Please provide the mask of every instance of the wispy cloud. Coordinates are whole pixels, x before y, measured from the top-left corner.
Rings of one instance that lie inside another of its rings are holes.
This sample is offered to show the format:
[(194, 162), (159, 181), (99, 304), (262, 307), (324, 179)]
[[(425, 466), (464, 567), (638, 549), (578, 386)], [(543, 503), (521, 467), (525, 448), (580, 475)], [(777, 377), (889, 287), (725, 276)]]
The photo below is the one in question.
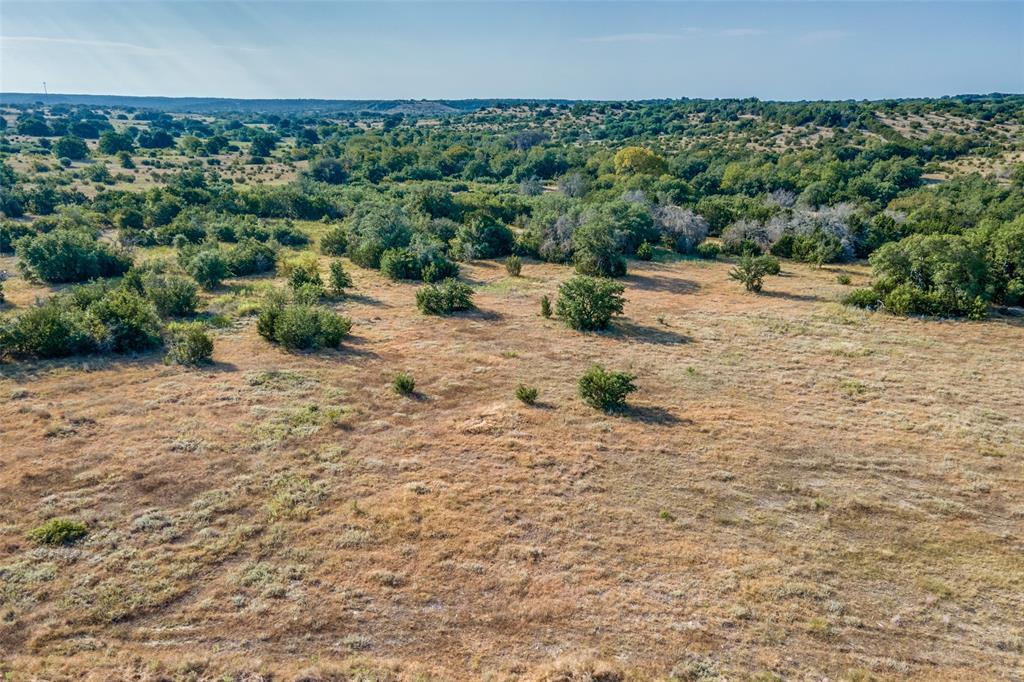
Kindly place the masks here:
[(20, 44), (57, 44), (88, 48), (127, 51), (142, 54), (166, 54), (165, 50), (130, 43), (122, 42), (61, 37), (35, 36), (0, 36), (0, 46), (4, 46)]
[(748, 37), (766, 34), (765, 30), (753, 28), (731, 28), (719, 31), (719, 35), (726, 37)]
[(819, 30), (805, 33), (800, 36), (800, 41), (808, 43), (831, 42), (839, 41), (852, 35), (850, 31), (835, 29), (828, 29), (826, 30)]
[(581, 42), (596, 43), (644, 42), (652, 42), (684, 39), (690, 33), (668, 33), (646, 32), (640, 32), (636, 33), (627, 33), (607, 35), (580, 39)]
[(684, 29), (672, 32), (644, 32), (613, 34), (594, 37), (582, 38), (579, 42), (595, 43), (657, 42), (681, 40), (697, 36), (709, 36), (739, 38), (756, 36), (766, 34), (766, 30), (746, 27), (739, 27), (723, 29), (709, 29), (694, 27), (689, 27)]

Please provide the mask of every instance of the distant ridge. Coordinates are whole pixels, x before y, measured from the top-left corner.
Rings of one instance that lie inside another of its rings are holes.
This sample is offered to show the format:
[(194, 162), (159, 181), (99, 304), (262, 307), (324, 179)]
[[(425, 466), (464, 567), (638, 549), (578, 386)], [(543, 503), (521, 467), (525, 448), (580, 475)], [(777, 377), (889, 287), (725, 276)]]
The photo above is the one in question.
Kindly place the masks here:
[[(563, 105), (578, 102), (598, 102), (590, 99), (524, 98), (448, 99), (427, 100), (407, 99), (373, 100), (319, 99), (257, 99), (235, 98), (139, 96), (51, 93), (47, 94), (3, 92), (0, 96), (0, 105), (23, 105), (36, 103), (146, 109), (178, 113), (213, 113), (236, 112), (259, 113), (320, 113), (389, 115), (402, 114), (417, 117), (455, 115), (469, 113), (497, 105), (536, 104)], [(880, 103), (942, 101), (979, 102), (1024, 98), (1024, 94), (1017, 94), (993, 92), (986, 94), (968, 94), (871, 100)], [(714, 99), (680, 97), (638, 100), (627, 100), (636, 103), (705, 102), (731, 101), (744, 103), (759, 102), (782, 104), (835, 103), (865, 102), (870, 100), (763, 100), (755, 97)]]
[(406, 99), (384, 100), (300, 99), (258, 99), (195, 97), (155, 97), (53, 93), (45, 95), (38, 93), (0, 93), (0, 105), (18, 105), (35, 103), (85, 105), (109, 107), (153, 109), (171, 112), (208, 113), (231, 111), (264, 112), (317, 112), (403, 114), (418, 116), (431, 116), (450, 115), (474, 111), (501, 103), (568, 103), (573, 100), (519, 99), (414, 100)]

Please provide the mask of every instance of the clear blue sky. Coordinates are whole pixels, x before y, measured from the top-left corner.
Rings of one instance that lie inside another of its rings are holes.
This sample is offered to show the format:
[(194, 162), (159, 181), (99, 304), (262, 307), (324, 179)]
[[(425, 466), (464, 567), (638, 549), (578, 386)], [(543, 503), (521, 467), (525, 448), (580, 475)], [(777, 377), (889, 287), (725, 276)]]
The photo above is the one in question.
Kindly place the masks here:
[(237, 97), (416, 98), (524, 97), (608, 99), (757, 96), (766, 99), (871, 98), (1024, 91), (1024, 2), (507, 2), (350, 2), (150, 0), (61, 2), (1, 0), (0, 13), (0, 90), (36, 93), (44, 80), (51, 92), (104, 94)]

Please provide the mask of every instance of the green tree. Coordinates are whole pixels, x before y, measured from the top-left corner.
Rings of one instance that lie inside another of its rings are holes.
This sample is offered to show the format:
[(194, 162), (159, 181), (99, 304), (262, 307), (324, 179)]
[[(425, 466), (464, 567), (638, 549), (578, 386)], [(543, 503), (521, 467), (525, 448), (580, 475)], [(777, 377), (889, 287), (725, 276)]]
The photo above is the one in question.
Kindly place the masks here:
[(134, 148), (134, 144), (132, 139), (129, 135), (123, 134), (111, 130), (103, 133), (100, 138), (98, 145), (99, 150), (104, 154), (115, 155), (121, 152), (125, 152), (130, 153)]
[(644, 147), (630, 146), (622, 149), (615, 154), (614, 165), (617, 174), (634, 174), (659, 175), (667, 173), (667, 164), (663, 159)]
[(560, 285), (558, 298), (556, 302), (556, 312), (570, 328), (581, 330), (595, 330), (607, 328), (613, 315), (622, 313), (625, 301), (623, 297), (624, 287), (620, 284), (609, 279), (578, 275), (571, 278)]
[(65, 158), (75, 160), (82, 160), (88, 158), (89, 151), (85, 141), (77, 137), (66, 135), (55, 142), (52, 151), (57, 158)]
[(763, 280), (766, 275), (778, 273), (778, 260), (774, 257), (769, 255), (757, 256), (747, 253), (741, 257), (739, 261), (729, 273), (731, 278), (741, 282), (748, 292), (760, 292), (763, 285)]

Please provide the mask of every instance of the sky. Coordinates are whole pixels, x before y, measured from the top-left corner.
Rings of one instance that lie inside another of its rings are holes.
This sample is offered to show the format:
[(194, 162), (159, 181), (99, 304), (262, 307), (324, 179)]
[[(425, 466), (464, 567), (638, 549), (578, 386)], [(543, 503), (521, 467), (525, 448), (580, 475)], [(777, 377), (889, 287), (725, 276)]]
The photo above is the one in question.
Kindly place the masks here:
[(865, 99), (1024, 91), (1024, 1), (894, 2), (863, 0), (856, 2), (697, 2), (569, 1), (396, 2), (137, 0), (127, 2), (99, 1), (0, 0), (0, 91), (41, 93), (44, 80), (50, 93), (231, 97), (238, 98), (416, 99), (516, 97), (529, 98), (608, 99), (755, 97), (766, 99)]

